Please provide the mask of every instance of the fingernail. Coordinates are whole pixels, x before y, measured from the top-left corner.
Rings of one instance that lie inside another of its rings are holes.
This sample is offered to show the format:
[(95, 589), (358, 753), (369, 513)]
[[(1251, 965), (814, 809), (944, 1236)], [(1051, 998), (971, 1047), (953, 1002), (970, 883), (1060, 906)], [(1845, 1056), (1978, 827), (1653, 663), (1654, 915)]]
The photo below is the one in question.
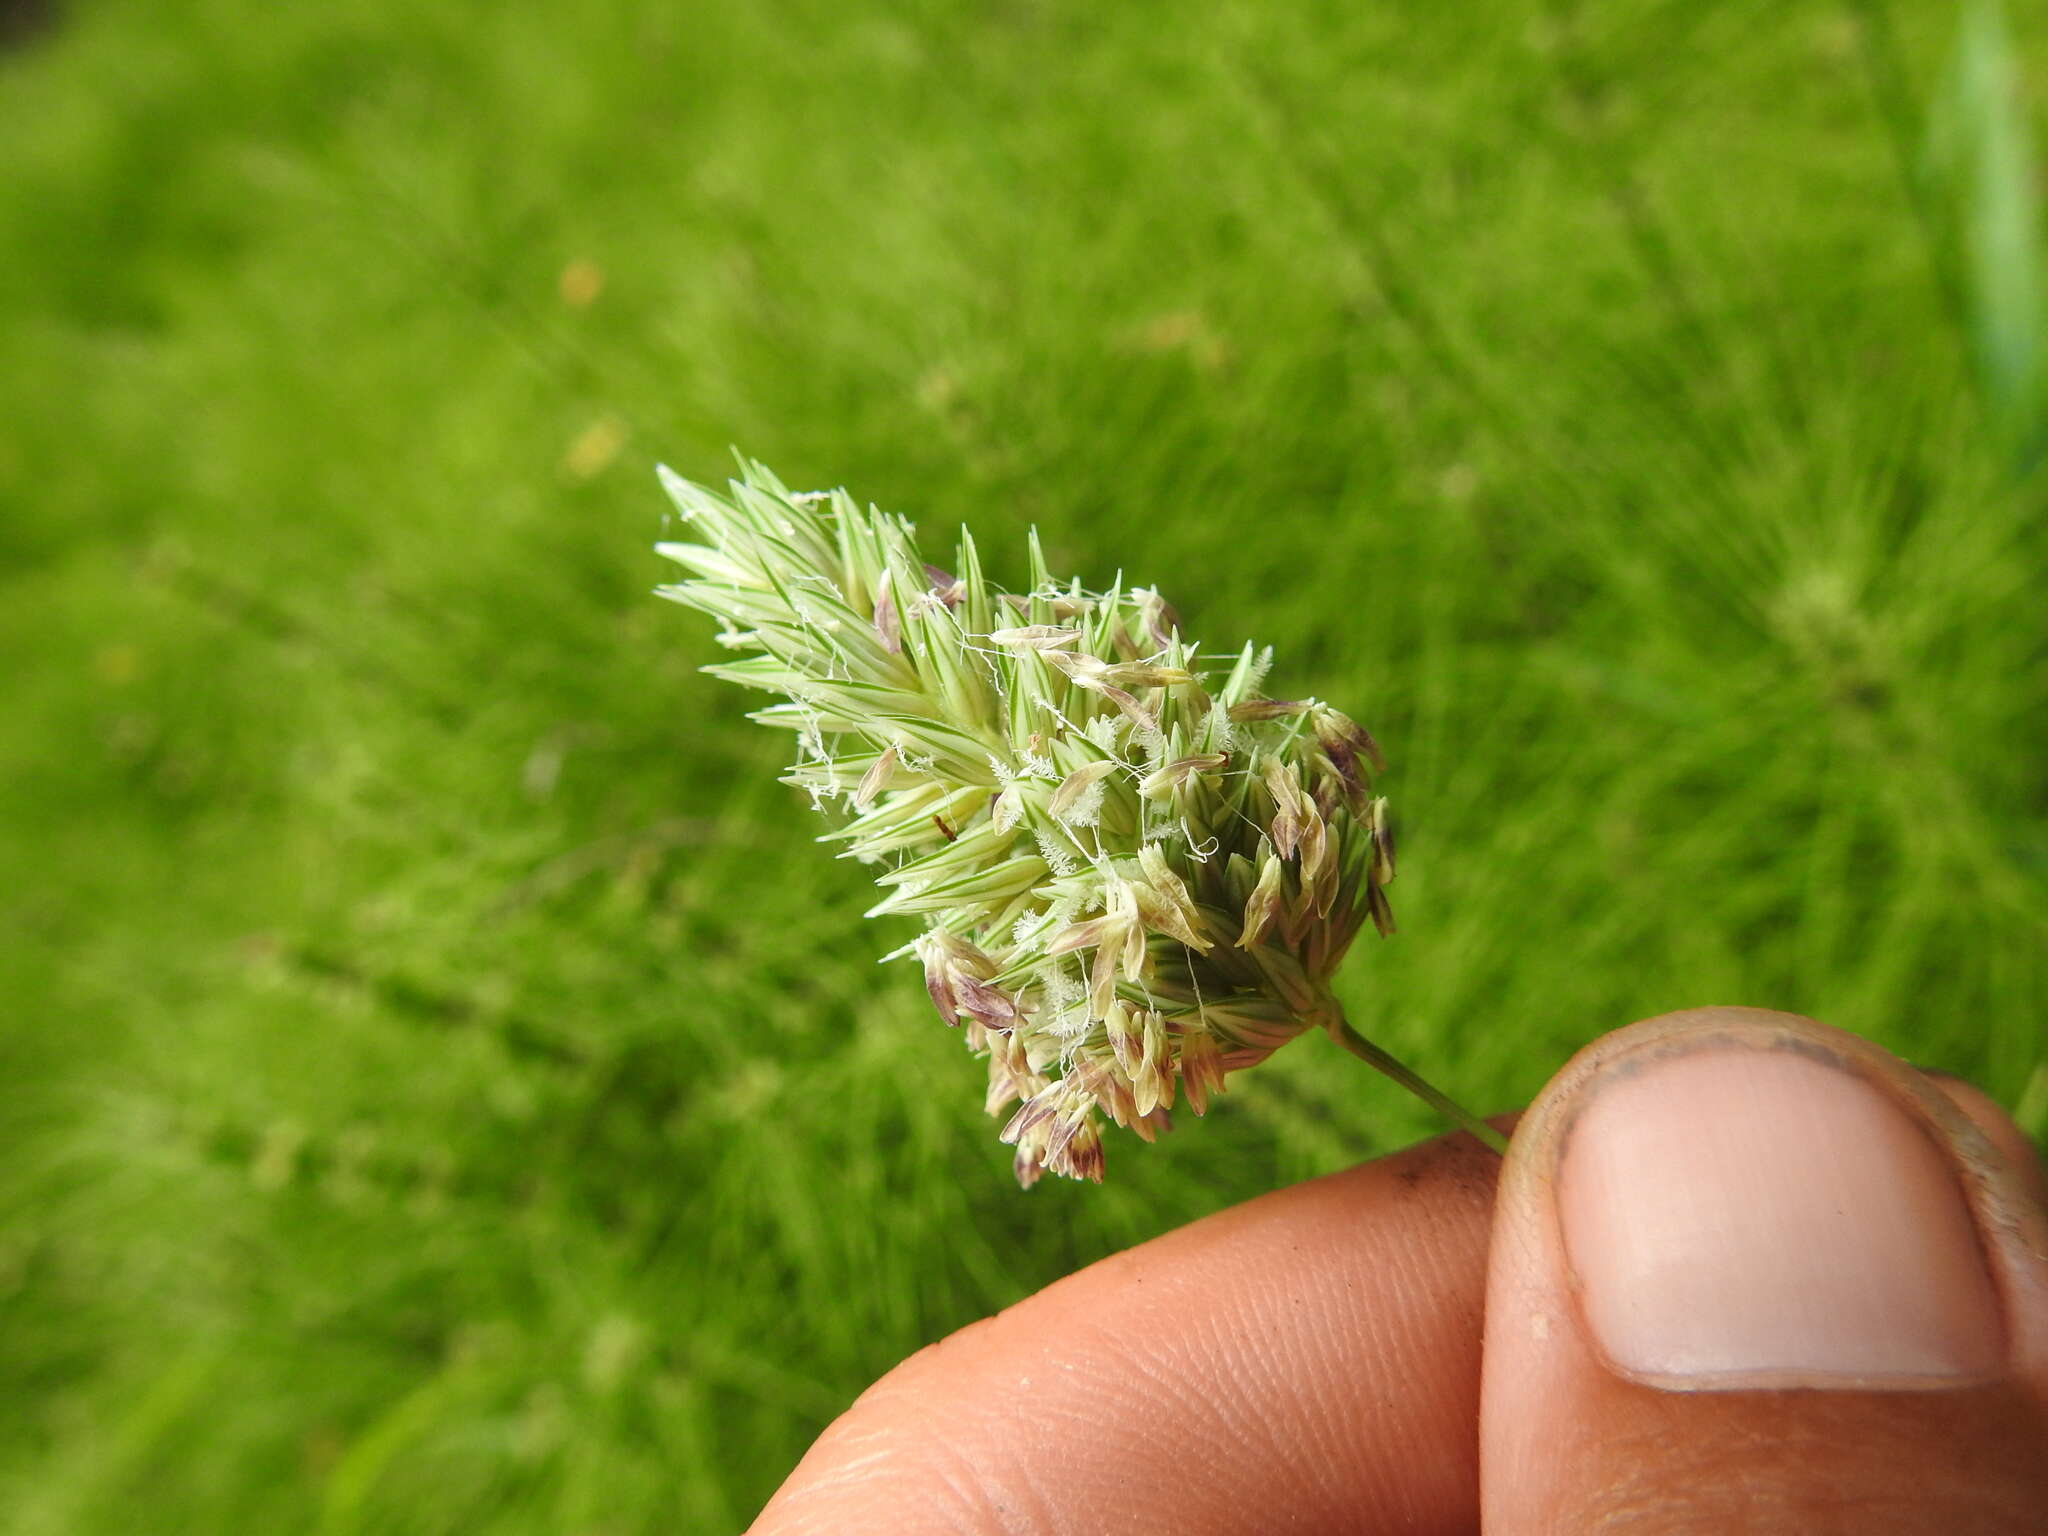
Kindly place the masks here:
[(1568, 1129), (1557, 1176), (1564, 1243), (1592, 1339), (1614, 1370), (1650, 1384), (1683, 1390), (1786, 1386), (1944, 1387), (1995, 1374), (2004, 1362), (2003, 1325), (1976, 1227), (1949, 1158), (1918, 1119), (1865, 1075), (1795, 1035), (1765, 1035), (1753, 1043), (1725, 1038), (1679, 1053), (1623, 1057), (1586, 1087), (1587, 1100)]
[(2016, 1194), (2048, 1216), (2048, 1168), (2031, 1142), (1997, 1102), (1973, 1084), (1951, 1073), (1922, 1070), (1967, 1115), (2002, 1159)]

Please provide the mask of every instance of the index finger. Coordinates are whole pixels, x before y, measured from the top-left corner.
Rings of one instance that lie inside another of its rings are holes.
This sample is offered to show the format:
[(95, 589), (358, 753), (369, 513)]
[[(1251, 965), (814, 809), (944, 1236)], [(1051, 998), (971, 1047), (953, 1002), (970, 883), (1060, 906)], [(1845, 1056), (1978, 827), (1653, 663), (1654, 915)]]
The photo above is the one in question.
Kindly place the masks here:
[(966, 1533), (1341, 1531), (1459, 1532), (1477, 1529), (1480, 1348), (1488, 1236), (1499, 1158), (1461, 1133), (1248, 1202), (1106, 1260), (924, 1350), (884, 1377), (827, 1430), (761, 1515), (752, 1536)]

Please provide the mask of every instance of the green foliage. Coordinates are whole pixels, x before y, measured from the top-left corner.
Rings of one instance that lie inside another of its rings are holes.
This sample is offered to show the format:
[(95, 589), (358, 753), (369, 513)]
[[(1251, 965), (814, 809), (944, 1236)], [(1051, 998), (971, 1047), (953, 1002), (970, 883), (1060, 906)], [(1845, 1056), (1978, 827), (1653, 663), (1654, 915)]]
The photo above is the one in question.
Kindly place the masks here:
[(1999, 427), (2011, 437), (2022, 468), (2030, 467), (2048, 443), (2048, 393), (2043, 386), (2043, 367), (2048, 364), (2048, 326), (2042, 304), (2044, 249), (2038, 203), (2036, 156), (2021, 105), (2017, 64), (2000, 8), (1988, 0), (1974, 0), (1965, 10), (1946, 86), (1932, 104), (1927, 145), (1927, 173), (1938, 204), (1947, 214), (1954, 287), (1964, 310), (1981, 384)]
[[(1010, 552), (1036, 524), (1056, 570), (1159, 582), (1197, 634), (1257, 634), (1287, 660), (1290, 691), (1342, 701), (1386, 744), (1403, 850), (1401, 932), (1337, 985), (1358, 1026), (1481, 1108), (1517, 1103), (1594, 1033), (1669, 1007), (1734, 1000), (1810, 1011), (1979, 1082), (2048, 1132), (2048, 662), (2040, 616), (2048, 528), (2025, 420), (2041, 393), (2026, 154), (2048, 39), (2033, 9), (1962, 39), (1949, 5), (1275, 6), (831, 4), (250, 7), (86, 4), (0, 65), (0, 656), (0, 1084), (0, 1530), (735, 1531), (830, 1414), (909, 1349), (1123, 1243), (1433, 1129), (1433, 1115), (1311, 1036), (1099, 1187), (1013, 1188), (980, 1113), (977, 1067), (935, 1033), (915, 980), (873, 963), (862, 871), (820, 858), (777, 751), (663, 604), (647, 470), (656, 457), (708, 479), (740, 441), (801, 485), (845, 483)], [(1961, 136), (1937, 128), (1954, 58), (1976, 59)]]

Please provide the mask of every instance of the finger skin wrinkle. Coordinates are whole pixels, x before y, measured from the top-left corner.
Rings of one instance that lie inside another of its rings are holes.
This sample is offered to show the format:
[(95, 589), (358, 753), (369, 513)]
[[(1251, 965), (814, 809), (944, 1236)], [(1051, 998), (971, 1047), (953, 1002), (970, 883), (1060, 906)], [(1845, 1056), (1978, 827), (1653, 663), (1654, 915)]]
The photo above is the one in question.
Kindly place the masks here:
[(928, 1533), (987, 1533), (991, 1536), (1015, 1536), (1061, 1530), (1028, 1459), (1018, 1457), (998, 1424), (944, 1421), (945, 1397), (929, 1397), (919, 1390), (917, 1364), (939, 1351), (934, 1344), (876, 1384), (822, 1436), (805, 1463), (809, 1476), (785, 1488), (755, 1530), (783, 1536), (852, 1536), (855, 1532)]
[(820, 1441), (761, 1517), (755, 1536), (876, 1536), (1159, 1533), (1211, 1536), (1249, 1532), (1467, 1531), (1476, 1527), (1479, 1330), (1493, 1157), (1474, 1143), (1462, 1150), (1434, 1144), (1252, 1201), (1096, 1265), (915, 1355), (869, 1390)]
[[(1940, 1511), (1942, 1532), (2018, 1532), (2039, 1529), (2048, 1478), (2030, 1485), (1999, 1475), (2039, 1412), (2003, 1386), (1937, 1393), (1801, 1392), (1674, 1394), (1648, 1399), (1633, 1425), (1608, 1425), (1597, 1462), (1609, 1475), (1557, 1508), (1547, 1529), (1563, 1532), (1655, 1532), (1660, 1536), (1726, 1531), (1921, 1536), (1930, 1531), (1929, 1511)], [(2048, 1446), (2033, 1451), (2048, 1466)], [(1573, 1455), (1567, 1440), (1558, 1454)]]

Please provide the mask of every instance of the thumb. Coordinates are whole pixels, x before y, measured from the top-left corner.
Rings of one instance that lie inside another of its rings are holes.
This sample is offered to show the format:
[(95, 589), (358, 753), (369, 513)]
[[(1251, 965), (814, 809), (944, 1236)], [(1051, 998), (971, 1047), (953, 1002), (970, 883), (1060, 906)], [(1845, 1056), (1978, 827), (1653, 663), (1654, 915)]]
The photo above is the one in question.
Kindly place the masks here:
[(1520, 1124), (1502, 1175), (1490, 1256), (1481, 1422), (1482, 1507), (1488, 1536), (1620, 1530), (1651, 1536), (1696, 1532), (2002, 1533), (2038, 1530), (2048, 1502), (2048, 1221), (2020, 1168), (1947, 1093), (1871, 1044), (1804, 1018), (1719, 1007), (1653, 1019), (1597, 1041), (1553, 1080)]

